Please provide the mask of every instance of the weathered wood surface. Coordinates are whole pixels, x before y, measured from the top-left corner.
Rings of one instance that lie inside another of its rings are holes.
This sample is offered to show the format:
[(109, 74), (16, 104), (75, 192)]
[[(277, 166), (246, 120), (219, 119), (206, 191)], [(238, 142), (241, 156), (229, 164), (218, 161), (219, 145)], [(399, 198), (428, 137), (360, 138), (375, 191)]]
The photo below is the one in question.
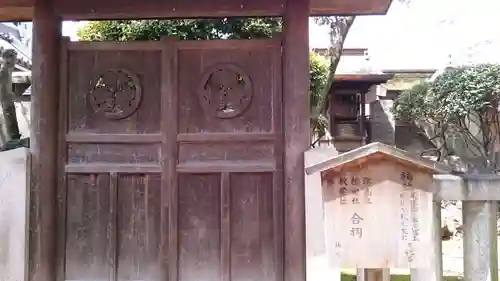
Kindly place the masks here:
[(300, 281), (306, 279), (306, 247), (305, 202), (304, 153), (310, 145), (310, 124), (309, 120), (310, 112), (308, 95), (309, 81), (307, 73), (309, 72), (309, 58), (307, 54), (309, 50), (309, 21), (308, 12), (310, 5), (310, 0), (287, 0), (284, 19), (283, 44), (284, 59), (283, 64), (283, 117), (282, 121), (284, 134), (284, 193), (284, 274), (283, 279), (289, 281)]
[(57, 266), (56, 262), (57, 242), (57, 217), (58, 155), (57, 151), (58, 139), (58, 111), (60, 107), (58, 102), (61, 30), (61, 21), (54, 13), (51, 1), (43, 0), (36, 0), (33, 21), (33, 94), (32, 98), (30, 147), (31, 159), (31, 165), (29, 225), (29, 258), (27, 262), (29, 271), (28, 276), (29, 280), (44, 281), (56, 281)]
[(403, 166), (386, 160), (364, 165), (356, 169), (350, 169), (327, 178), (323, 178), (323, 195), (327, 250), (330, 262), (338, 267), (345, 268), (426, 268), (431, 267), (428, 256), (428, 251), (432, 244), (432, 229), (429, 219), (432, 215), (432, 193), (427, 192), (427, 188), (432, 182), (432, 174)]
[[(285, 0), (275, 0), (271, 1), (261, 0), (246, 1), (242, 0), (206, 0), (166, 1), (150, 0), (138, 1), (134, 0), (118, 1), (103, 1), (93, 0), (85, 1), (63, 0), (54, 0), (56, 11), (66, 20), (106, 19), (115, 18), (127, 19), (136, 18), (163, 18), (214, 17), (243, 16), (269, 16), (284, 15), (287, 3)], [(311, 16), (322, 16), (344, 14), (385, 14), (391, 2), (390, 0), (358, 0), (354, 1), (348, 0), (311, 0), (311, 7), (304, 7)], [(21, 20), (32, 20), (34, 12), (34, 0), (0, 0), (0, 20), (4, 21)]]
[[(281, 92), (281, 40), (187, 42), (168, 38), (157, 42), (134, 42), (130, 44), (64, 42), (61, 58), (60, 104), (69, 105), (61, 108), (58, 159), (60, 177), (58, 193), (59, 203), (58, 231), (50, 233), (50, 237), (58, 237), (54, 253), (46, 262), (56, 265), (50, 274), (58, 275), (57, 280), (194, 280), (264, 280), (279, 281), (283, 279), (283, 154)], [(290, 230), (300, 234), (301, 217), (289, 217)], [(239, 103), (225, 97), (222, 93), (250, 99), (250, 103)], [(301, 268), (300, 262), (294, 261), (289, 273)], [(252, 88), (238, 88), (242, 80)], [(30, 280), (56, 280), (34, 276)], [(221, 85), (227, 88), (228, 93), (217, 91)], [(293, 205), (300, 207), (300, 198)], [(227, 63), (239, 68), (226, 67)], [(207, 71), (213, 71), (213, 75), (206, 75)], [(243, 92), (230, 92), (235, 88)]]

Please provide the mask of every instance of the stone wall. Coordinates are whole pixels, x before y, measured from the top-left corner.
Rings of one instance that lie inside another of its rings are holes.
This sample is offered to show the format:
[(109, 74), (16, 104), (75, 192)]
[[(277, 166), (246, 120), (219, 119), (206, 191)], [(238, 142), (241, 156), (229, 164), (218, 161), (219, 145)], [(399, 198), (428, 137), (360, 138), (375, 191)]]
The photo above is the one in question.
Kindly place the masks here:
[(391, 145), (395, 145), (395, 123), (393, 115), (390, 110), (392, 109), (393, 101), (389, 99), (379, 99), (370, 103), (370, 121), (371, 133), (370, 142), (379, 142)]
[[(324, 233), (324, 222), (323, 217), (316, 214), (323, 214), (323, 204), (318, 202), (323, 202), (322, 193), (321, 177), (320, 173), (315, 173), (311, 175), (305, 175), (305, 202), (306, 224), (306, 250), (307, 280), (312, 281), (341, 281), (339, 268), (334, 268), (329, 264), (326, 249)], [(327, 160), (338, 155), (337, 150), (332, 146), (328, 147), (319, 147), (311, 149), (305, 152), (304, 159), (306, 168)]]
[(433, 147), (429, 142), (426, 136), (422, 135), (421, 129), (420, 129), (415, 125), (411, 124), (399, 125), (399, 127), (396, 123), (395, 130), (395, 145), (399, 148), (417, 154), (419, 154), (424, 151), (433, 148)]

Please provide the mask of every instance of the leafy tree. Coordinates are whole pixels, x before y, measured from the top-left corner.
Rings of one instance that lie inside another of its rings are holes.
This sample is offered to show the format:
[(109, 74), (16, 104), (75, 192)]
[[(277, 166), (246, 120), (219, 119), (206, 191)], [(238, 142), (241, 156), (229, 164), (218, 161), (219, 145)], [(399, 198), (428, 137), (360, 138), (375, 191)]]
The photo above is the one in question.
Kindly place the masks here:
[[(332, 83), (333, 83), (337, 67), (340, 61), (345, 41), (350, 30), (354, 23), (356, 16), (334, 16), (330, 17), (318, 17), (314, 18), (315, 23), (329, 27), (329, 38), (330, 44), (328, 52), (329, 62), (329, 69), (327, 79), (321, 93), (321, 98), (316, 99), (320, 102), (311, 107), (311, 120), (314, 120), (312, 127), (313, 132), (318, 132), (318, 138), (321, 138), (326, 131), (327, 121), (323, 114), (326, 108), (326, 98)], [(398, 0), (399, 3), (407, 5), (411, 4), (412, 0)], [(314, 141), (320, 141), (318, 139)]]
[(208, 19), (152, 20), (130, 20), (98, 21), (90, 22), (76, 33), (82, 40), (103, 41), (158, 40), (163, 36), (167, 35), (176, 36), (184, 40), (236, 39), (244, 39), (267, 38), (272, 37), (272, 34), (281, 31), (282, 23), (281, 18), (230, 18)]
[[(311, 134), (320, 138), (328, 131), (328, 120), (318, 110), (324, 103), (325, 95), (324, 95), (329, 73), (328, 62), (326, 58), (312, 52), (310, 54), (310, 63), (309, 67), (310, 73), (310, 87), (309, 87), (311, 115), (310, 119), (311, 123)], [(320, 139), (313, 140), (313, 147), (314, 145), (314, 141), (318, 141)]]
[(330, 45), (328, 51), (328, 55), (329, 61), (328, 66), (327, 77), (321, 91), (318, 93), (318, 97), (314, 100), (317, 103), (311, 104), (311, 126), (313, 135), (317, 136), (315, 140), (313, 137), (313, 145), (323, 137), (327, 130), (328, 126), (328, 121), (324, 114), (326, 107), (326, 102), (330, 87), (334, 80), (335, 73), (340, 60), (346, 37), (355, 20), (355, 16), (336, 16), (332, 17), (318, 17), (313, 19), (317, 24), (329, 26), (329, 37)]
[(396, 118), (415, 122), (423, 129), (429, 138), (438, 147), (435, 151), (440, 160), (444, 160), (451, 155), (457, 156), (468, 165), (467, 170), (484, 171), (490, 171), (498, 170), (499, 164), (496, 160), (495, 146), (499, 143), (500, 126), (499, 113), (500, 87), (500, 64), (481, 64), (473, 66), (464, 66), (448, 69), (430, 82), (424, 82), (415, 86), (410, 90), (402, 93), (396, 100), (393, 109)]

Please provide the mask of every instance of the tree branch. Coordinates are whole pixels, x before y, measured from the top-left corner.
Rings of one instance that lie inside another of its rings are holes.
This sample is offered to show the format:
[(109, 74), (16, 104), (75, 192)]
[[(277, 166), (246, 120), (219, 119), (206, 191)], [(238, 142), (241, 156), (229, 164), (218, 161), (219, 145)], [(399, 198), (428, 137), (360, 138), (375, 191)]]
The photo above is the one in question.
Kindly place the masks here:
[[(349, 31), (353, 24), (356, 16), (337, 16), (335, 17), (323, 17), (315, 19), (318, 24), (329, 26), (329, 33), (330, 45), (328, 51), (329, 61), (330, 61), (328, 78), (320, 100), (321, 101), (312, 111), (313, 116), (320, 115), (325, 111), (329, 100), (328, 98), (330, 89), (335, 77), (335, 73), (340, 60), (345, 40)], [(313, 131), (316, 131), (318, 127), (318, 123), (313, 124)]]

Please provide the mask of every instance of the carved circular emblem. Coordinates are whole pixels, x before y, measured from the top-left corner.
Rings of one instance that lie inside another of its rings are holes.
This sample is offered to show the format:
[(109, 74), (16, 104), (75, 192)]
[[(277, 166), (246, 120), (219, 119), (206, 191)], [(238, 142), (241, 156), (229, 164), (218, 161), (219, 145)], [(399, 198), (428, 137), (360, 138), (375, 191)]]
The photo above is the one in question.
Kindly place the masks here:
[(249, 106), (252, 99), (253, 93), (252, 83), (250, 78), (243, 69), (233, 64), (218, 64), (208, 68), (204, 73), (198, 86), (197, 93), (201, 103), (206, 113), (221, 119), (233, 118), (243, 113)]
[(110, 119), (117, 119), (115, 120), (126, 118), (136, 111), (142, 98), (142, 91), (139, 79), (135, 74), (123, 69), (108, 69), (97, 75), (94, 78), (91, 82), (91, 89), (89, 95), (90, 104), (95, 112), (101, 114)]

